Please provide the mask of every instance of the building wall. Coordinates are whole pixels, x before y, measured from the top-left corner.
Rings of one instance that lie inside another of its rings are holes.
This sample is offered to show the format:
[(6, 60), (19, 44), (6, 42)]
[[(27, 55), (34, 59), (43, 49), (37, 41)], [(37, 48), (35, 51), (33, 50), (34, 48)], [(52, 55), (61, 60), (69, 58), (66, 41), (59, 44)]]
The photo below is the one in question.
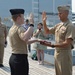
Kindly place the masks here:
[[(34, 14), (33, 9), (36, 7), (38, 7), (38, 5), (33, 6), (33, 5), (32, 1), (33, 2), (39, 1), (39, 7), (38, 12), (35, 12), (38, 13), (38, 17), (37, 17), (39, 22), (40, 20), (41, 22), (41, 13), (44, 11), (46, 11), (48, 14), (49, 12), (48, 17), (47, 23), (51, 25), (53, 25), (59, 22), (58, 17), (57, 15), (50, 15), (50, 13), (56, 14), (58, 11), (57, 10), (57, 6), (60, 5), (70, 5), (71, 7), (71, 0), (42, 0), (44, 1), (40, 0), (0, 0), (0, 17), (4, 18), (2, 19), (6, 18), (10, 18), (11, 16), (9, 10), (9, 9), (14, 8), (21, 8), (25, 9), (25, 16), (29, 14), (31, 12), (33, 12)], [(70, 10), (70, 15), (71, 15), (71, 11)], [(71, 19), (71, 16), (70, 17), (69, 15), (70, 19)], [(72, 11), (72, 6), (71, 9)]]

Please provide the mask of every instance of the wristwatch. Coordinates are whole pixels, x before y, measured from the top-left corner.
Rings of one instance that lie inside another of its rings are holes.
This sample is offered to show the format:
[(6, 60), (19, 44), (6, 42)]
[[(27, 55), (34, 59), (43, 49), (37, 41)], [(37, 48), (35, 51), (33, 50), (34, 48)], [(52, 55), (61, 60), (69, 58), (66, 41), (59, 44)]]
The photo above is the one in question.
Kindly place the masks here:
[(53, 48), (56, 46), (54, 44), (50, 46)]

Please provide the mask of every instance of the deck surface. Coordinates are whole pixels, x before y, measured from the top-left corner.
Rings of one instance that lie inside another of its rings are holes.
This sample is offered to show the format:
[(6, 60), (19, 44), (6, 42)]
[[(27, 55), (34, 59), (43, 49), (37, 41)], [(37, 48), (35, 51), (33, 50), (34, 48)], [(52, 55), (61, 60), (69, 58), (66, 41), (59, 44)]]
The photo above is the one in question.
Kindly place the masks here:
[[(28, 57), (29, 63), (29, 75), (55, 75), (55, 70), (53, 65), (46, 63), (43, 65), (38, 65), (38, 62), (36, 61), (31, 59), (29, 55)], [(4, 60), (4, 64), (3, 62), (4, 66), (5, 67), (0, 68), (0, 75), (10, 75), (10, 69), (9, 64), (9, 60), (11, 53), (11, 48), (9, 42), (8, 43), (8, 44), (6, 48), (5, 47)], [(75, 66), (73, 66), (73, 75), (75, 75)]]

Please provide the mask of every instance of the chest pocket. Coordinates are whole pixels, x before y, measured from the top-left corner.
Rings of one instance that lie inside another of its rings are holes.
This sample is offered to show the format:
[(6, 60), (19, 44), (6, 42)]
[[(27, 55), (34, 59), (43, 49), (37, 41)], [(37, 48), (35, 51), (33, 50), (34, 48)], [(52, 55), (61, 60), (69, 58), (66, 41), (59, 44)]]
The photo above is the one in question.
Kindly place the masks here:
[(61, 38), (65, 38), (66, 32), (66, 27), (62, 25), (58, 27), (57, 27), (55, 32), (57, 36)]
[(62, 26), (59, 31), (59, 37), (64, 38), (65, 38), (66, 34), (66, 27)]
[(60, 30), (62, 26), (58, 26), (55, 31), (55, 34), (59, 34)]

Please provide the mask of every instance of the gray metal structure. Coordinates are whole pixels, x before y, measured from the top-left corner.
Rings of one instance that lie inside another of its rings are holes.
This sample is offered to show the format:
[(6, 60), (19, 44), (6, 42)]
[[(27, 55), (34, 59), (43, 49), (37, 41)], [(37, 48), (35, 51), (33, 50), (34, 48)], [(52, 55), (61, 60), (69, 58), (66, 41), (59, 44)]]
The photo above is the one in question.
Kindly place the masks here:
[[(32, 12), (33, 12), (35, 17), (35, 21), (38, 22), (42, 21), (41, 18), (42, 16), (41, 15), (43, 11), (46, 11), (48, 19), (47, 17), (47, 24), (50, 28), (51, 27), (57, 23), (59, 22), (58, 14), (57, 7), (60, 5), (69, 5), (70, 7), (70, 12), (69, 17), (71, 21), (72, 19), (72, 1), (70, 0), (43, 0), (45, 1), (39, 0), (32, 0)], [(36, 17), (35, 15), (36, 13)]]

